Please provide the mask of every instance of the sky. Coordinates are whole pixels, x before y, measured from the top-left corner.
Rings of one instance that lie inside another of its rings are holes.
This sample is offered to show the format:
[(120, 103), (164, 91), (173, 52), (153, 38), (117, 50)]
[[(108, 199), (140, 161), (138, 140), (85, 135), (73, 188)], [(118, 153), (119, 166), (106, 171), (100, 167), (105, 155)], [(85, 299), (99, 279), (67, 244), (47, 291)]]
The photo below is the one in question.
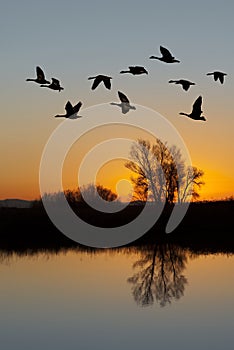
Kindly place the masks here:
[[(132, 103), (149, 108), (162, 115), (179, 132), (189, 151), (193, 165), (203, 170), (205, 184), (201, 193), (201, 199), (225, 198), (234, 195), (234, 150), (233, 141), (234, 119), (233, 113), (234, 67), (233, 63), (234, 51), (233, 39), (234, 25), (233, 19), (234, 3), (229, 0), (220, 1), (200, 0), (193, 2), (179, 0), (175, 1), (91, 1), (59, 0), (23, 1), (9, 0), (2, 5), (0, 14), (1, 32), (1, 103), (0, 156), (1, 160), (0, 187), (0, 199), (11, 198), (34, 199), (40, 197), (39, 180), (40, 163), (44, 148), (53, 133), (65, 120), (53, 117), (64, 112), (64, 107), (68, 99), (73, 104), (82, 101), (81, 114), (85, 114), (86, 109), (103, 103), (118, 102), (117, 91), (121, 90), (129, 97)], [(118, 159), (100, 168), (98, 180), (104, 185), (113, 187), (120, 179), (127, 179), (130, 175)], [(60, 92), (42, 88), (34, 82), (26, 82), (26, 78), (35, 78), (35, 66), (40, 66), (49, 80), (53, 77), (59, 79), (64, 90)], [(106, 129), (100, 130), (81, 142), (74, 157), (74, 164), (78, 164), (89, 148), (107, 137)], [(194, 121), (178, 114), (180, 112), (190, 112), (193, 103), (200, 94), (203, 98), (202, 110), (207, 122)], [(112, 87), (110, 91), (101, 85), (95, 90), (91, 91), (91, 81), (87, 78), (98, 74), (104, 74), (112, 77)], [(181, 63), (168, 64), (148, 58), (152, 55), (159, 56), (160, 45), (168, 48)], [(127, 69), (131, 65), (142, 65), (149, 71), (148, 75), (136, 76), (118, 74), (122, 70)], [(74, 188), (77, 180), (75, 175), (71, 179), (70, 170), (72, 160), (65, 163), (64, 178), (65, 187)], [(183, 78), (197, 83), (186, 92), (178, 85), (167, 83), (171, 79)], [(205, 73), (219, 70), (227, 73), (225, 84), (221, 84)], [(115, 111), (117, 118), (123, 118), (120, 111)], [(114, 137), (119, 137), (124, 131), (120, 128), (118, 133)], [(136, 135), (133, 130), (130, 134), (133, 139)], [(132, 121), (134, 111), (130, 111), (131, 115)], [(82, 120), (73, 120), (75, 124)]]

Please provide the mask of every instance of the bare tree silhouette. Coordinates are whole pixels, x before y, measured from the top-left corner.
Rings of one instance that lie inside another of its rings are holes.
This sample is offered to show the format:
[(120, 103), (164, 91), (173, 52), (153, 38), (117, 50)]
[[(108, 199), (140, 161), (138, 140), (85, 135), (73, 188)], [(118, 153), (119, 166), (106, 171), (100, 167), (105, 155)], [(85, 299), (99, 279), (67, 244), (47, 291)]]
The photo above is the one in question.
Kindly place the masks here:
[(82, 193), (84, 193), (86, 197), (91, 201), (89, 202), (95, 202), (97, 199), (98, 194), (104, 200), (109, 202), (113, 201), (117, 198), (117, 194), (116, 194), (109, 189), (101, 185), (88, 184), (77, 188), (77, 190), (70, 191), (70, 190), (65, 191), (65, 195), (69, 203), (74, 204), (84, 203), (85, 201), (82, 195)]
[(113, 192), (112, 191), (112, 190), (105, 187), (99, 184), (97, 185), (92, 184), (88, 184), (77, 188), (73, 190), (69, 189), (65, 190), (64, 192), (46, 193), (43, 195), (43, 199), (51, 202), (55, 202), (57, 203), (62, 199), (64, 195), (67, 201), (72, 208), (74, 208), (80, 205), (85, 203), (85, 201), (82, 195), (82, 191), (84, 193), (87, 198), (89, 198), (90, 202), (95, 202), (97, 198), (98, 195), (103, 199), (108, 202), (113, 201), (117, 199), (117, 194)]
[(190, 166), (192, 167), (188, 167), (184, 177), (182, 181), (182, 186), (178, 186), (177, 191), (178, 189), (178, 202), (185, 202), (190, 195), (194, 199), (198, 199), (200, 196), (198, 192), (198, 191), (201, 187), (201, 186), (205, 184), (202, 180), (204, 173), (202, 170), (194, 166)]
[(158, 139), (152, 145), (148, 140), (138, 139), (137, 144), (133, 144), (130, 152), (130, 156), (132, 160), (125, 163), (125, 166), (132, 171), (136, 175), (131, 177), (134, 188), (134, 199), (147, 201), (147, 195), (149, 200), (157, 202), (160, 201), (165, 201), (168, 203), (172, 203), (176, 201), (181, 203), (186, 201), (191, 195), (194, 200), (199, 197), (198, 191), (204, 183), (201, 179), (203, 175), (203, 171), (194, 167), (186, 167), (185, 163), (182, 158), (180, 150), (175, 146), (169, 147)]
[(187, 252), (182, 248), (169, 243), (167, 244), (157, 244), (151, 248), (147, 247), (145, 251), (142, 251), (142, 256), (133, 266), (134, 269), (139, 268), (139, 271), (135, 273), (132, 277), (128, 278), (128, 282), (132, 284), (132, 291), (134, 299), (138, 305), (145, 306), (152, 305), (155, 301), (159, 302), (160, 306), (163, 307), (175, 300), (179, 300), (184, 295), (185, 285), (187, 284), (187, 280), (183, 273), (186, 266), (187, 258)]

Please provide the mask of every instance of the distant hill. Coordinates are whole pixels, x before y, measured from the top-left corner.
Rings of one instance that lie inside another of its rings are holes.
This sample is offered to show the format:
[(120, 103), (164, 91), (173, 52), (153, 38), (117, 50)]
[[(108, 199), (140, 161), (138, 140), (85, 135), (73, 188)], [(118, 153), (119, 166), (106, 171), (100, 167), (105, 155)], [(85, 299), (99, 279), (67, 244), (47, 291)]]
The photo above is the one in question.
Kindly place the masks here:
[(0, 208), (28, 208), (32, 207), (32, 201), (19, 199), (6, 199), (4, 200), (0, 200)]

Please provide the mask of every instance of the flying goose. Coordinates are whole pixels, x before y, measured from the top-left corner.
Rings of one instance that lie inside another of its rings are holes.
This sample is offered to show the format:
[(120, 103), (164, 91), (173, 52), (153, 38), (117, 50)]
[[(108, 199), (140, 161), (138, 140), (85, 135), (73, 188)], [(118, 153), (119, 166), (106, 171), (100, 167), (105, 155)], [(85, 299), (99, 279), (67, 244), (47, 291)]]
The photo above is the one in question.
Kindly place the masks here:
[(169, 50), (162, 46), (160, 46), (160, 51), (162, 55), (161, 57), (151, 56), (148, 58), (153, 59), (157, 59), (166, 63), (173, 63), (177, 62), (179, 63), (180, 61), (176, 59), (172, 55)]
[(35, 82), (39, 84), (50, 84), (50, 82), (45, 79), (45, 75), (42, 69), (38, 66), (36, 68), (36, 76), (38, 77), (34, 78), (27, 78), (26, 81), (31, 81)]
[(224, 76), (228, 74), (219, 71), (215, 71), (211, 73), (207, 73), (206, 75), (213, 75), (214, 77), (214, 79), (216, 82), (219, 78), (220, 83), (223, 84), (224, 82)]
[(199, 96), (194, 103), (192, 107), (192, 112), (189, 114), (181, 112), (178, 114), (183, 115), (184, 115), (190, 118), (195, 120), (199, 120), (206, 121), (205, 117), (200, 115), (204, 112), (201, 110), (202, 100), (202, 96)]
[(68, 100), (65, 106), (66, 114), (58, 115), (60, 114), (56, 115), (55, 114), (55, 118), (59, 118), (60, 117), (65, 118), (76, 119), (82, 116), (77, 115), (82, 105), (82, 102), (79, 101), (76, 105), (72, 106), (71, 102), (69, 101)]
[(130, 101), (129, 100), (125, 94), (119, 91), (118, 90), (118, 95), (121, 102), (122, 103), (111, 103), (111, 105), (115, 105), (120, 107), (122, 109), (122, 113), (124, 114), (128, 113), (130, 109), (136, 110), (136, 107), (130, 105)]
[(96, 89), (98, 85), (102, 82), (103, 82), (106, 88), (110, 90), (111, 88), (111, 79), (113, 78), (105, 75), (96, 75), (98, 76), (89, 77), (88, 80), (93, 79), (94, 79), (94, 80), (93, 84), (91, 88), (92, 90)]
[(64, 90), (64, 88), (60, 86), (60, 81), (54, 78), (50, 79), (53, 81), (49, 84), (51, 85), (39, 85), (42, 87), (46, 87), (54, 90), (58, 90), (60, 92), (62, 90)]
[(191, 85), (195, 85), (196, 84), (187, 80), (181, 79), (179, 80), (170, 80), (169, 83), (181, 84), (183, 89), (186, 91), (190, 88)]
[(125, 70), (124, 72), (124, 70), (120, 71), (120, 74), (126, 73), (130, 73), (134, 75), (147, 74), (148, 74), (148, 72), (144, 67), (140, 66), (129, 66), (129, 68), (128, 66), (129, 70)]

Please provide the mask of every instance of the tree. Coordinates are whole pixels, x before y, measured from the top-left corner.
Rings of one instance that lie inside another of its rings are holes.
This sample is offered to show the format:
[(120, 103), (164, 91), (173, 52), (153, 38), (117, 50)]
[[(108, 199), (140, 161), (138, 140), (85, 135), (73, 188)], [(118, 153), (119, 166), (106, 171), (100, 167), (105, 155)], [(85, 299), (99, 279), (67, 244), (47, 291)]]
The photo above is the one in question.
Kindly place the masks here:
[(140, 200), (165, 201), (168, 203), (172, 203), (176, 201), (180, 202), (185, 202), (191, 195), (193, 199), (199, 197), (198, 190), (204, 183), (201, 178), (204, 174), (202, 170), (190, 166), (186, 167), (185, 163), (182, 158), (180, 150), (175, 146), (169, 147), (158, 139), (152, 145), (148, 140), (138, 139), (137, 144), (134, 143), (130, 151), (130, 156), (132, 160), (125, 163), (125, 166), (138, 176), (134, 176), (130, 177), (134, 187), (134, 200)]
[[(143, 175), (139, 175), (137, 178), (131, 177), (131, 180), (134, 185), (134, 187), (133, 200), (145, 202), (147, 201), (147, 197), (149, 188), (148, 182), (145, 176)], [(137, 192), (136, 190), (137, 188)]]
[[(100, 184), (96, 186), (93, 184), (88, 184), (88, 185), (72, 190), (69, 189), (64, 191), (64, 193), (60, 191), (53, 193), (46, 193), (43, 195), (43, 199), (52, 202), (56, 202), (58, 203), (63, 198), (63, 194), (65, 195), (67, 201), (72, 208), (74, 208), (80, 205), (81, 204), (85, 204), (85, 201), (82, 195), (82, 192), (85, 193), (85, 196), (88, 197), (91, 202), (94, 202), (97, 198), (97, 192), (101, 198), (109, 202), (116, 200), (117, 196), (117, 194), (113, 192), (109, 189), (101, 185)], [(35, 201), (35, 206), (40, 206), (42, 203), (41, 199), (37, 200), (39, 201)]]
[(116, 194), (109, 189), (101, 185), (100, 184), (95, 186), (94, 184), (90, 184), (83, 186), (79, 189), (78, 187), (79, 195), (79, 200), (80, 202), (84, 202), (84, 197), (83, 199), (82, 193), (83, 193), (85, 197), (89, 199), (91, 202), (95, 202), (98, 198), (98, 195), (104, 200), (108, 202), (110, 202), (116, 200), (117, 196), (117, 194)]
[(152, 305), (155, 300), (159, 303), (161, 307), (171, 303), (174, 300), (180, 299), (184, 294), (185, 287), (187, 283), (187, 280), (183, 273), (185, 269), (187, 261), (187, 253), (183, 248), (169, 244), (157, 244), (152, 247), (147, 247), (147, 250), (142, 252), (142, 256), (132, 267), (140, 269), (132, 277), (128, 278), (128, 282), (132, 284), (132, 290), (133, 296), (137, 304), (144, 306)]
[(187, 166), (187, 171), (185, 174), (184, 179), (183, 179), (181, 188), (180, 189), (178, 185), (178, 192), (179, 202), (185, 202), (190, 195), (193, 199), (198, 199), (200, 196), (198, 192), (198, 191), (201, 187), (201, 186), (205, 184), (201, 179), (203, 177), (204, 173), (203, 171), (194, 166), (189, 166), (188, 168)]

